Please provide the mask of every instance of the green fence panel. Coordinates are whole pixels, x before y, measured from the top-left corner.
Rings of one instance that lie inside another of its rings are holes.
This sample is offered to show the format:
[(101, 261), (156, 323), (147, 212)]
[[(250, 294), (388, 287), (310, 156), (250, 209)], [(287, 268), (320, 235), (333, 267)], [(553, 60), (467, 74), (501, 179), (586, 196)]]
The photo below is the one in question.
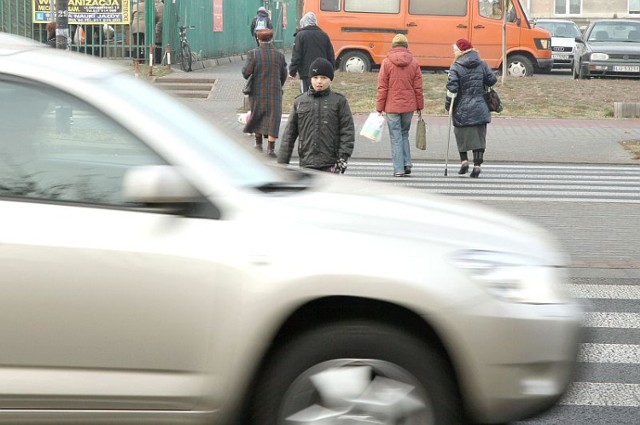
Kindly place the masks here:
[[(188, 31), (189, 43), (198, 60), (242, 54), (255, 47), (255, 41), (250, 33), (250, 24), (260, 6), (265, 6), (270, 13), (274, 28), (274, 42), (278, 48), (287, 48), (292, 46), (300, 7), (302, 0), (165, 0), (162, 39), (163, 53), (169, 45), (172, 52), (172, 63), (176, 62), (175, 52), (178, 45), (178, 25), (192, 25), (197, 28)], [(132, 37), (129, 24), (118, 25), (114, 24), (108, 25), (88, 22), (83, 25), (86, 35), (86, 44), (82, 45), (73, 42), (73, 34), (77, 27), (70, 24), (71, 49), (101, 57), (116, 59), (130, 59), (140, 55), (140, 49), (146, 49), (144, 57), (148, 58), (148, 46), (154, 36), (148, 37), (144, 42), (146, 46), (138, 45), (137, 40)], [(46, 24), (32, 23), (33, 13), (33, 0), (0, 0), (0, 31), (25, 36), (46, 43)], [(153, 14), (146, 13), (147, 29), (153, 28)], [(214, 11), (217, 18), (214, 28)]]

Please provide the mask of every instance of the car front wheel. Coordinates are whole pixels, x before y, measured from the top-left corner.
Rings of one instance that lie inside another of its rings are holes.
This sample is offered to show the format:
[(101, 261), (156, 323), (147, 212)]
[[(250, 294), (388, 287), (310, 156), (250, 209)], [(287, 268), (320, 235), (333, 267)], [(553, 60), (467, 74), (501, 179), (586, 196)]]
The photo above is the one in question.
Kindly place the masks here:
[(372, 68), (372, 62), (366, 53), (358, 51), (348, 51), (341, 55), (340, 62), (340, 70), (344, 72), (359, 73), (370, 72)]
[(532, 61), (525, 56), (521, 55), (515, 55), (508, 58), (507, 71), (507, 75), (515, 77), (522, 77), (529, 76), (533, 75), (534, 71), (534, 67)]
[(464, 423), (461, 403), (451, 369), (441, 355), (411, 334), (384, 324), (365, 321), (349, 321), (330, 324), (309, 331), (281, 346), (273, 354), (259, 379), (251, 404), (251, 424), (276, 425), (309, 423), (338, 424), (354, 423), (421, 425), (449, 424), (455, 425)]

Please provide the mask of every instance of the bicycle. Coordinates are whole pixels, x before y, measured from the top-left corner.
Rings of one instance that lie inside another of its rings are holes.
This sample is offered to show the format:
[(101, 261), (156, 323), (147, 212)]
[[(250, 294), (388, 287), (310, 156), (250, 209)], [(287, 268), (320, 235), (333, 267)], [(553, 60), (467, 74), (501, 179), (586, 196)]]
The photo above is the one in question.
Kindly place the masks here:
[(192, 71), (192, 54), (190, 46), (187, 37), (186, 33), (187, 29), (195, 29), (195, 26), (191, 25), (192, 26), (179, 26), (179, 38), (181, 49), (181, 55), (180, 62), (182, 71), (188, 72)]

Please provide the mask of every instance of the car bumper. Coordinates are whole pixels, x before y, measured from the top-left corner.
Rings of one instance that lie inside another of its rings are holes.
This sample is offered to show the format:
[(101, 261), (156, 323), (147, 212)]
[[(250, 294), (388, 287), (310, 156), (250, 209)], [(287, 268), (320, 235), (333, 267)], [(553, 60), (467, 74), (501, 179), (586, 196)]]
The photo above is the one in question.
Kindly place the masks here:
[(554, 54), (553, 57), (553, 68), (557, 69), (558, 68), (572, 68), (573, 64), (573, 55), (563, 54), (565, 55), (558, 55)]
[(553, 59), (537, 59), (537, 66), (539, 70), (544, 71), (548, 71), (552, 69), (553, 65)]
[(598, 76), (621, 77), (629, 78), (630, 77), (640, 78), (640, 62), (631, 63), (617, 62), (608, 62), (584, 62), (582, 65), (583, 76)]
[(571, 381), (578, 353), (583, 317), (583, 309), (573, 304), (547, 306), (499, 303), (498, 308), (493, 302), (480, 306), (467, 307), (464, 314), (465, 320), (457, 323), (455, 331), (464, 341), (455, 352), (464, 354), (456, 362), (469, 414), (473, 422), (509, 422), (532, 416), (553, 406), (563, 395)]

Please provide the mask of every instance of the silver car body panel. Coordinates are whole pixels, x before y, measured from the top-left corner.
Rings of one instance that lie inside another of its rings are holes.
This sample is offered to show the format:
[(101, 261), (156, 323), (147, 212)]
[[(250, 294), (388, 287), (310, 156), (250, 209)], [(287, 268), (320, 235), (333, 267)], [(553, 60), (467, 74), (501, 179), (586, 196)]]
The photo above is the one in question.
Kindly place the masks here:
[[(277, 178), (283, 170), (270, 167), (233, 144), (223, 132), (207, 125), (177, 102), (100, 61), (30, 45), (8, 47), (5, 37), (0, 35), (0, 76), (48, 85), (90, 103), (144, 141), (173, 165), (203, 198), (223, 212), (217, 219), (53, 203), (22, 202), (0, 198), (0, 266), (3, 271), (3, 295), (0, 299), (0, 394), (0, 423), (30, 423), (99, 421), (118, 423), (130, 421), (184, 423), (226, 419), (246, 393), (253, 373), (280, 326), (296, 309), (317, 298), (340, 296), (382, 300), (421, 315), (440, 337), (455, 366), (468, 412), (478, 421), (501, 421), (540, 409), (552, 404), (564, 392), (575, 353), (582, 312), (572, 303), (550, 306), (506, 303), (495, 298), (450, 263), (451, 256), (462, 250), (508, 251), (556, 268), (569, 264), (550, 234), (538, 227), (490, 209), (437, 196), (342, 176), (310, 173), (313, 189), (285, 195), (264, 194), (254, 188)], [(528, 339), (517, 340), (524, 331)], [(505, 344), (490, 343), (492, 337)]]

